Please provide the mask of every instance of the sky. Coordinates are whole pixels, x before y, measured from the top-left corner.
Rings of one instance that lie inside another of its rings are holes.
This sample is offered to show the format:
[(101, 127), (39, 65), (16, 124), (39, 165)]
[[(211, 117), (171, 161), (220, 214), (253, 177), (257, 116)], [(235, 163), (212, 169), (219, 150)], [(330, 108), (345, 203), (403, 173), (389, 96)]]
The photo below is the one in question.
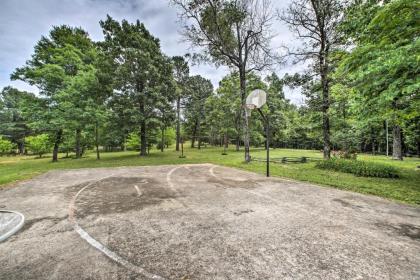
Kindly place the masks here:
[[(102, 31), (99, 25), (99, 21), (105, 18), (107, 14), (118, 20), (125, 19), (132, 22), (138, 19), (149, 29), (154, 36), (160, 39), (162, 50), (170, 56), (192, 53), (197, 50), (191, 49), (189, 44), (183, 41), (179, 33), (180, 25), (177, 19), (177, 9), (170, 5), (168, 0), (36, 0), (0, 0), (0, 88), (10, 85), (19, 89), (34, 92), (38, 92), (37, 88), (20, 81), (10, 81), (10, 75), (16, 68), (24, 65), (33, 52), (33, 48), (42, 35), (47, 35), (52, 26), (64, 24), (81, 27), (88, 32), (94, 41), (99, 41), (103, 39)], [(210, 64), (191, 65), (190, 73), (194, 75), (198, 74), (212, 81), (216, 88), (219, 82), (230, 70), (226, 67), (216, 67)], [(276, 35), (272, 43), (273, 48), (278, 48), (282, 45), (298, 44), (294, 36), (282, 22), (274, 21), (273, 28)], [(302, 70), (302, 65), (285, 64), (277, 67), (275, 71), (280, 77), (286, 73), (294, 73)], [(297, 105), (303, 104), (303, 97), (298, 90), (293, 90), (286, 88), (285, 93), (287, 98)], [(271, 0), (275, 9), (284, 9), (290, 0)]]

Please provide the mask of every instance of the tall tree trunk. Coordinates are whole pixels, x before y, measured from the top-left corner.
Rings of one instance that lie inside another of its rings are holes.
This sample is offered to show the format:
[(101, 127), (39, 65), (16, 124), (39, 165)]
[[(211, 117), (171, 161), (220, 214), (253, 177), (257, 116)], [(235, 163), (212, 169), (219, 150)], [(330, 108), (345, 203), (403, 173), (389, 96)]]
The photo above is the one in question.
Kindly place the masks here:
[(58, 156), (59, 144), (61, 143), (62, 137), (62, 133), (63, 133), (62, 129), (59, 129), (56, 133), (56, 138), (55, 136), (54, 144), (52, 160), (53, 162), (57, 162), (58, 160)]
[(197, 141), (198, 139), (198, 149), (201, 149), (201, 137), (200, 133), (201, 135), (200, 126), (200, 120), (197, 120), (197, 129), (196, 134), (198, 134), (197, 138), (198, 137)]
[(176, 151), (179, 151), (180, 139), (180, 100), (180, 96), (178, 96), (176, 102), (176, 112), (177, 116), (176, 125)]
[(197, 129), (197, 120), (196, 122), (195, 120), (193, 129), (192, 133), (191, 146), (191, 148), (195, 148), (196, 133)]
[(228, 146), (228, 139), (227, 130), (225, 130), (224, 137), (224, 146), (227, 150)]
[(322, 90), (322, 108), (323, 130), (323, 145), (324, 143), (323, 151), (323, 155), (324, 159), (330, 159), (331, 150), (330, 133), (329, 106), (330, 108), (329, 91), (329, 86), (328, 67), (327, 56), (328, 50), (325, 44), (325, 39), (324, 35), (321, 43), (321, 50), (319, 56), (319, 63), (321, 80)]
[(239, 133), (236, 138), (236, 151), (239, 151), (240, 147), (240, 140)]
[[(140, 156), (146, 156), (147, 154), (147, 144), (146, 125), (146, 121), (144, 117), (143, 117), (141, 121), (140, 122)], [(141, 114), (144, 116), (144, 105), (142, 104), (140, 107)]]
[(145, 102), (144, 98), (145, 98), (142, 93), (144, 87), (141, 83), (137, 82), (136, 88), (139, 98), (138, 100), (139, 104), (139, 112), (141, 117), (140, 124), (140, 156), (147, 156), (147, 145), (146, 122)]
[(371, 128), (371, 132), (372, 144), (371, 142), (372, 146), (371, 148), (372, 152), (372, 155), (375, 155), (375, 143), (376, 145), (375, 140), (374, 130), (375, 129)]
[(81, 158), (81, 129), (77, 128), (79, 129), (76, 129), (76, 137), (75, 141), (76, 139), (75, 148), (76, 158)]
[(323, 140), (324, 144), (323, 153), (324, 159), (330, 159), (331, 148), (330, 137), (330, 124), (328, 111), (329, 105), (329, 93), (328, 89), (323, 89), (323, 110), (322, 114), (323, 118)]
[(165, 137), (164, 132), (165, 134), (165, 128), (162, 128), (161, 131), (161, 145), (160, 149), (162, 153), (164, 150), (165, 141)]
[(402, 144), (401, 129), (399, 125), (394, 125), (393, 130), (393, 151), (392, 158), (396, 160), (403, 160), (402, 149)]
[(240, 83), (241, 103), (241, 107), (244, 123), (243, 121), (244, 145), (244, 158), (245, 162), (250, 162), (250, 150), (249, 143), (250, 145), (249, 136), (249, 129), (248, 118), (246, 114), (245, 104), (246, 100), (246, 80), (245, 67), (243, 66), (239, 68), (240, 70)]
[(18, 145), (18, 150), (20, 155), (23, 155), (24, 153), (24, 146), (25, 148), (24, 144), (24, 140), (21, 141), (23, 142), (19, 142)]
[(96, 121), (95, 126), (95, 139), (96, 153), (96, 157), (98, 161), (100, 159), (99, 144), (99, 126), (98, 121)]
[(147, 143), (146, 128), (146, 124), (145, 120), (142, 120), (140, 123), (140, 156), (146, 156), (147, 154)]

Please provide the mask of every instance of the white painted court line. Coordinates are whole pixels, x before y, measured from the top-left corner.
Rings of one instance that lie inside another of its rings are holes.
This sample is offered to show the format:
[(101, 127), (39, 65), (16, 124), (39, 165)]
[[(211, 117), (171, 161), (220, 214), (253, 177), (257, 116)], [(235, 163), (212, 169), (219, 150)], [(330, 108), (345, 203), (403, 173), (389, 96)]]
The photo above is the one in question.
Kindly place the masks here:
[[(19, 219), (20, 217), (20, 222), (14, 227), (4, 234), (0, 236), (0, 242), (4, 241), (11, 236), (21, 229), (23, 225), (25, 220), (24, 215), (19, 212), (7, 210), (0, 210), (0, 212), (7, 213), (11, 213), (16, 214)], [(8, 225), (12, 222), (11, 221), (15, 220), (15, 218), (14, 218), (12, 219), (5, 224)]]
[(75, 203), (79, 195), (86, 189), (96, 183), (100, 181), (114, 176), (115, 175), (109, 175), (88, 184), (84, 187), (79, 190), (76, 194), (71, 201), (69, 205), (69, 219), (72, 224), (74, 229), (79, 235), (83, 239), (87, 242), (92, 246), (111, 259), (128, 269), (132, 271), (142, 275), (150, 279), (157, 279), (161, 280), (166, 279), (158, 275), (153, 274), (147, 271), (143, 268), (139, 266), (135, 265), (128, 261), (109, 249), (104, 245), (92, 237), (82, 228), (78, 224), (76, 220), (75, 213)]
[(14, 217), (6, 222), (7, 223), (2, 224), (3, 227), (6, 227), (17, 219), (21, 218), (19, 217), (21, 216), (14, 216)]
[(122, 265), (126, 268), (135, 272), (151, 279), (165, 279), (161, 277), (148, 272), (144, 269), (131, 263), (109, 249), (101, 243), (96, 240), (93, 238), (84, 230), (77, 224), (75, 224), (74, 227), (75, 231), (86, 241), (92, 246), (116, 262), (121, 264)]
[(136, 184), (135, 186), (134, 184), (134, 188), (136, 189), (138, 195), (136, 196), (140, 197), (142, 194), (142, 193)]
[(173, 172), (174, 172), (178, 169), (182, 168), (184, 166), (180, 166), (176, 167), (172, 169), (168, 172), (166, 176), (166, 180), (168, 184), (172, 191), (176, 192), (176, 193), (178, 192), (174, 186), (174, 185), (171, 180), (171, 176)]

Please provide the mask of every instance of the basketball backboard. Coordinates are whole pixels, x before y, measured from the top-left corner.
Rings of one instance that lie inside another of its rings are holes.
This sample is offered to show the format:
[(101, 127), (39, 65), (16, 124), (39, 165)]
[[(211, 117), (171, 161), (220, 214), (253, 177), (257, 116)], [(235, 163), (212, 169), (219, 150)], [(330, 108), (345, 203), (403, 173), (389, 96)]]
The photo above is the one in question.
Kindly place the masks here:
[(246, 104), (247, 108), (252, 109), (259, 108), (263, 106), (266, 102), (266, 92), (260, 89), (255, 89), (247, 96), (246, 100)]

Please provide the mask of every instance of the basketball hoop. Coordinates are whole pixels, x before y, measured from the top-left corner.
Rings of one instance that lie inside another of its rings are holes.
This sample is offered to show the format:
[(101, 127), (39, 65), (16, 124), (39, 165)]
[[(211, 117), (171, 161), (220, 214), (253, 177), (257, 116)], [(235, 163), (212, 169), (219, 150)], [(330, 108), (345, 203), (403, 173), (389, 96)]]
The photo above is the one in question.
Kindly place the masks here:
[(270, 173), (269, 170), (269, 121), (268, 116), (263, 113), (260, 108), (266, 103), (267, 96), (266, 92), (260, 89), (255, 89), (248, 95), (246, 99), (245, 110), (246, 116), (247, 118), (251, 116), (251, 114), (252, 110), (257, 109), (263, 119), (265, 123), (266, 128), (266, 149), (267, 153), (266, 164), (266, 175), (268, 178)]

